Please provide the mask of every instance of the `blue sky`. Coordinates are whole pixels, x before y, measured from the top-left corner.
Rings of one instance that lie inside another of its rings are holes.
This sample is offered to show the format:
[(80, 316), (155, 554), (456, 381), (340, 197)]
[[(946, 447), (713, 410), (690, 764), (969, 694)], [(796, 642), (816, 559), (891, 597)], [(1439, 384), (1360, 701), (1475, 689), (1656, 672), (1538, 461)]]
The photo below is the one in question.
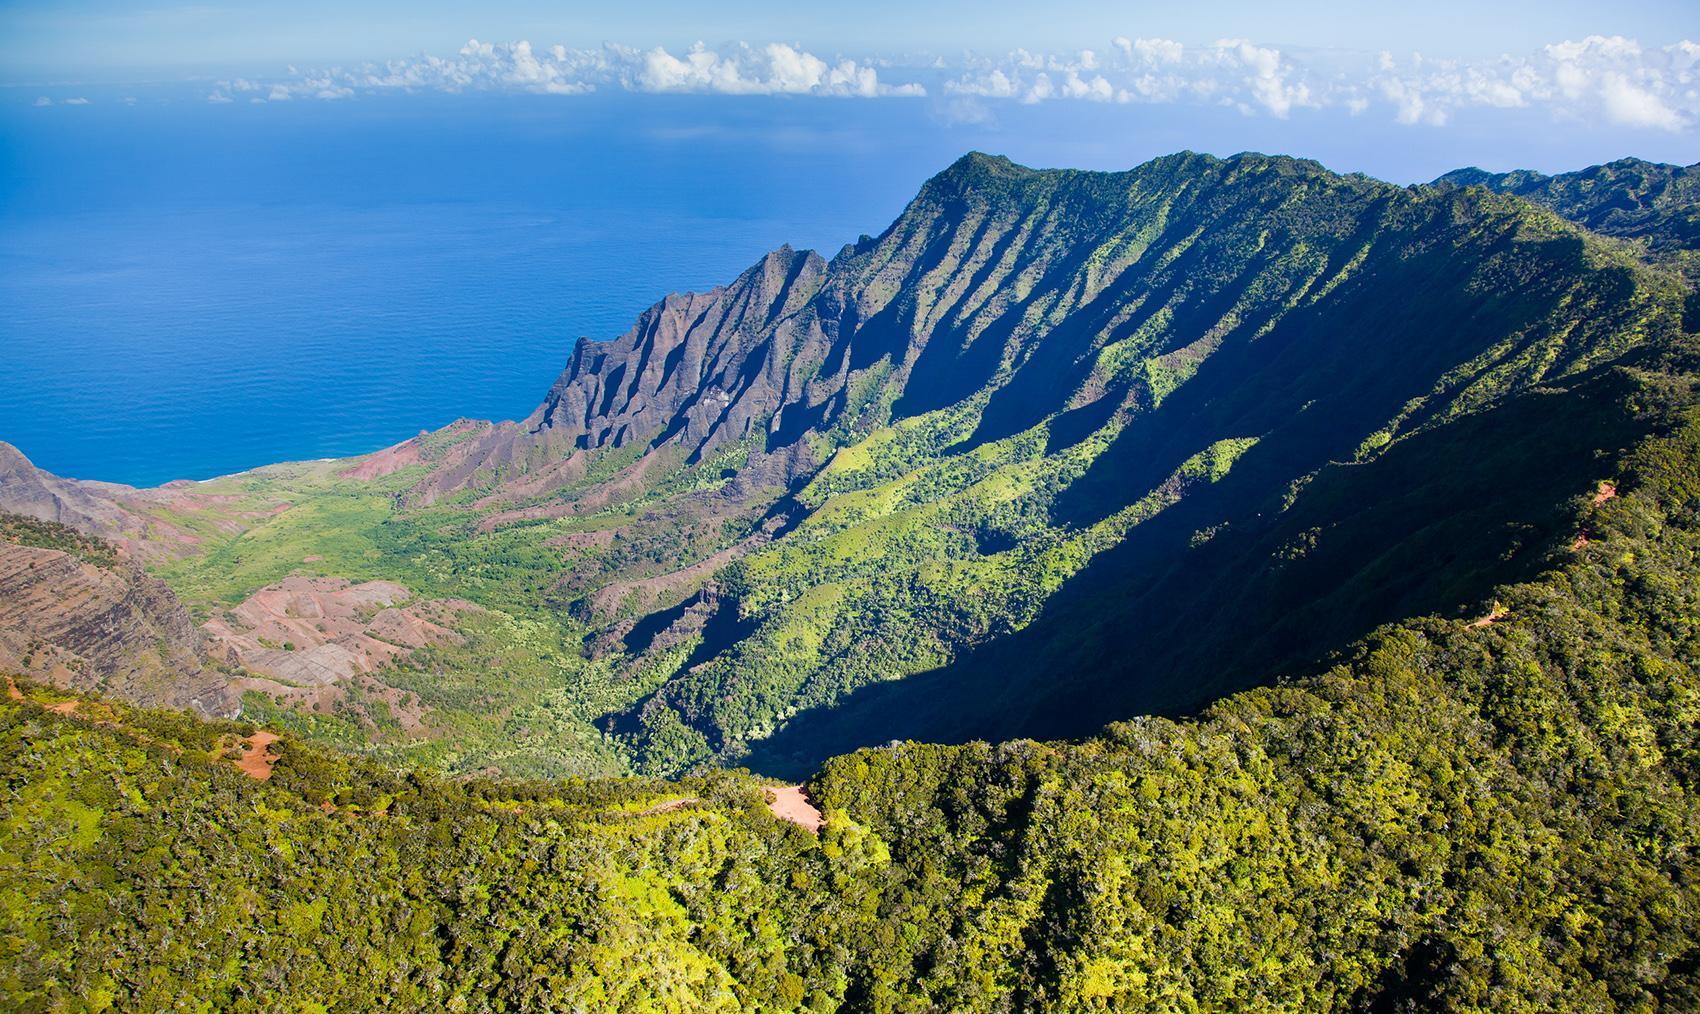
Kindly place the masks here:
[(830, 101), (813, 118), (834, 120), (833, 101), (908, 104), (889, 121), (992, 138), (992, 148), (1017, 149), (1041, 136), (1044, 118), (1126, 132), (1194, 117), (1201, 126), (1191, 146), (1224, 153), (1258, 145), (1301, 154), (1343, 150), (1335, 166), (1415, 179), (1440, 161), (1527, 164), (1560, 169), (1622, 153), (1691, 163), (1700, 159), (1700, 1), (1661, 0), (1387, 4), (1226, 0), (1179, 3), (965, 0), (824, 5), (664, 0), (610, 4), (312, 0), (189, 3), (77, 0), (0, 0), (0, 107), (68, 111), (71, 107), (186, 105), (259, 107), (287, 102), (323, 106), (327, 118), (364, 103), (449, 96), (550, 97), (563, 117), (611, 96), (709, 95), (772, 110), (776, 130), (797, 118), (778, 114), (777, 100)]
[(956, 54), (962, 51), (1103, 48), (1112, 37), (1159, 37), (1194, 44), (1232, 37), (1280, 47), (1404, 51), (1415, 49), (1450, 57), (1521, 55), (1566, 39), (1621, 35), (1655, 47), (1700, 37), (1700, 5), (1688, 0), (1559, 0), (1483, 3), (1452, 0), (1389, 4), (1319, 0), (1303, 3), (1203, 0), (1182, 3), (1001, 0), (949, 0), (927, 3), (868, 0), (852, 4), (653, 1), (616, 4), (545, 2), (444, 3), (439, 0), (257, 0), (174, 3), (169, 0), (6, 0), (0, 3), (0, 65), (10, 83), (118, 79), (204, 72), (263, 73), (291, 63), (342, 63), (452, 52), (469, 38), (577, 47), (615, 43), (633, 46), (786, 42), (830, 55)]

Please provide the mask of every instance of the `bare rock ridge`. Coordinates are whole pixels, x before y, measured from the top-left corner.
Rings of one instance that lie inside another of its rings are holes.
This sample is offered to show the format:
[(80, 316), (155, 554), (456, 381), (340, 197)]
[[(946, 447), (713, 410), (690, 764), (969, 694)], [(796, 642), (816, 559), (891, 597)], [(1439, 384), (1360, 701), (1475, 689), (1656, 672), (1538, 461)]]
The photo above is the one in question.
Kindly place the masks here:
[[(820, 464), (806, 436), (948, 405), (984, 386), (1012, 356), (1018, 357), (1050, 329), (1040, 320), (1018, 321), (1020, 307), (1049, 304), (1059, 313), (1098, 293), (1079, 284), (1074, 237), (1057, 229), (1056, 216), (1032, 216), (1002, 194), (1011, 187), (1051, 188), (1061, 177), (974, 152), (933, 178), (882, 236), (845, 247), (832, 261), (787, 246), (771, 253), (729, 285), (700, 294), (671, 295), (645, 312), (630, 331), (609, 342), (581, 341), (543, 403), (522, 423), (502, 423), (452, 449), (412, 494), (421, 503), (469, 489), (506, 501), (543, 496), (583, 477), (587, 462), (577, 451), (643, 445), (645, 451), (629, 473), (641, 477), (658, 454), (693, 463), (739, 441), (750, 441), (750, 456), (739, 477), (740, 490), (784, 488)], [(1188, 154), (1155, 161), (1125, 174), (1098, 174), (1112, 183), (1152, 176), (1152, 184), (1204, 173), (1220, 186), (1239, 164)]]
[[(847, 247), (831, 261), (786, 247), (769, 254), (727, 287), (668, 297), (645, 312), (630, 331), (610, 342), (581, 341), (542, 404), (523, 422), (497, 424), (452, 448), (411, 494), (416, 503), (472, 491), (484, 503), (538, 500), (586, 478), (588, 451), (632, 449), (634, 462), (582, 502), (591, 508), (667, 463), (699, 461), (742, 440), (750, 449), (736, 484), (739, 491), (785, 489), (823, 463), (816, 457), (856, 431), (982, 397), (988, 399), (973, 444), (1010, 435), (1063, 408), (1097, 420), (1163, 396), (1123, 368), (1154, 352), (1161, 372), (1185, 377), (1250, 320), (1268, 327), (1274, 315), (1260, 290), (1276, 284), (1302, 306), (1359, 284), (1364, 263), (1405, 256), (1423, 228), (1444, 229), (1450, 219), (1487, 213), (1506, 237), (1517, 228), (1517, 214), (1487, 209), (1478, 189), (1443, 185), (1418, 194), (1358, 177), (1338, 177), (1311, 161), (1248, 154), (1226, 159), (1180, 152), (1116, 174), (1034, 170), (975, 152), (932, 178), (884, 233)], [(1245, 241), (1259, 235), (1302, 246), (1306, 257), (1277, 262), (1265, 246)]]
[(730, 285), (699, 294), (671, 295), (644, 312), (630, 331), (609, 342), (581, 341), (542, 404), (523, 422), (499, 424), (453, 448), (414, 493), (425, 502), (459, 489), (501, 486), (504, 497), (521, 497), (545, 493), (582, 475), (584, 464), (573, 452), (644, 444), (650, 453), (669, 450), (686, 459), (698, 459), (736, 441), (757, 437), (766, 448), (783, 406), (811, 401), (810, 381), (792, 368), (800, 352), (823, 341), (819, 319), (810, 307), (827, 269), (820, 255), (787, 247), (769, 254)]
[(162, 582), (145, 574), (134, 560), (103, 567), (61, 551), (0, 541), (0, 667), (80, 690), (105, 692), (140, 704), (194, 710), (204, 715), (235, 716), (240, 704), (227, 676), (212, 665), (201, 634), (184, 608)]
[(116, 494), (132, 492), (131, 488), (115, 484), (86, 482), (59, 478), (37, 468), (14, 446), (0, 440), (0, 510), (40, 520), (62, 523), (89, 534), (111, 538), (133, 527), (135, 519), (109, 498)]
[(415, 601), (410, 589), (393, 581), (371, 581), (355, 584), (343, 579), (294, 575), (255, 591), (243, 603), (216, 612), (203, 626), (214, 655), (247, 671), (232, 682), (238, 693), (253, 691), (309, 709), (332, 710), (347, 700), (349, 686), (358, 685), (367, 696), (381, 697), (391, 716), (407, 731), (419, 731), (423, 714), (413, 695), (383, 683), (382, 673), (391, 663), (411, 661), (414, 650), (437, 644), (464, 644), (464, 637), (453, 628), (468, 614), (483, 612), (473, 603), (452, 599)]

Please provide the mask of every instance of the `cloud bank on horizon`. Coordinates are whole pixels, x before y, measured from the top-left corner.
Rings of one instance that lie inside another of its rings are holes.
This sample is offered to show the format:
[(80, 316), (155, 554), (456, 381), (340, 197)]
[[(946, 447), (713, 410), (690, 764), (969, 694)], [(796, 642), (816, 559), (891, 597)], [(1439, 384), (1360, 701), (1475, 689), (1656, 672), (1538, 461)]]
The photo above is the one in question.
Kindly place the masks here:
[(420, 55), (381, 63), (289, 70), (276, 78), (236, 78), (221, 81), (204, 96), (209, 103), (350, 99), (364, 93), (472, 91), (580, 95), (603, 91), (769, 96), (816, 96), (871, 99), (932, 97), (948, 119), (983, 120), (994, 103), (1094, 102), (1122, 104), (1211, 104), (1284, 120), (1303, 110), (1341, 110), (1354, 115), (1382, 115), (1399, 124), (1441, 126), (1468, 109), (1545, 109), (1555, 120), (1684, 133), (1700, 126), (1700, 44), (1688, 40), (1650, 47), (1624, 36), (1595, 36), (1552, 43), (1523, 56), (1465, 59), (1387, 52), (1291, 51), (1238, 38), (1194, 46), (1170, 39), (1115, 37), (1104, 49), (1061, 52), (1016, 51), (948, 57), (822, 57), (792, 44), (695, 46), (679, 51), (608, 44), (593, 48), (470, 41), (451, 56)]

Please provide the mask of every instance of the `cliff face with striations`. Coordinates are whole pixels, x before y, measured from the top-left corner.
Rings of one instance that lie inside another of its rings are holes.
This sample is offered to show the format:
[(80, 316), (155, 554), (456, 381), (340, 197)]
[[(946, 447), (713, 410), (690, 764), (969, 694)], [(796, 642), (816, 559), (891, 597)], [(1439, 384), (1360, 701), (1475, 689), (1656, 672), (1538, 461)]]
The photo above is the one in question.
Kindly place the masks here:
[(113, 496), (134, 491), (122, 485), (64, 479), (39, 470), (19, 450), (0, 440), (0, 510), (45, 521), (61, 523), (91, 534), (113, 537), (136, 526), (136, 519), (114, 502)]
[(827, 266), (819, 255), (785, 248), (770, 254), (730, 285), (699, 294), (671, 295), (645, 312), (630, 331), (610, 342), (581, 341), (542, 404), (524, 422), (499, 424), (452, 449), (413, 495), (426, 503), (458, 489), (488, 490), (513, 499), (542, 494), (583, 477), (586, 461), (579, 451), (621, 449), (637, 445), (693, 462), (737, 441), (755, 439), (764, 451), (788, 448), (797, 452), (777, 465), (780, 481), (799, 470), (808, 457), (782, 431), (782, 408), (818, 402), (831, 395), (793, 368), (799, 357), (827, 340), (815, 303)]
[(0, 670), (12, 670), (78, 690), (103, 692), (143, 705), (190, 709), (206, 715), (234, 716), (239, 702), (225, 674), (211, 666), (201, 633), (169, 589), (129, 560), (102, 565), (66, 551), (0, 541)]

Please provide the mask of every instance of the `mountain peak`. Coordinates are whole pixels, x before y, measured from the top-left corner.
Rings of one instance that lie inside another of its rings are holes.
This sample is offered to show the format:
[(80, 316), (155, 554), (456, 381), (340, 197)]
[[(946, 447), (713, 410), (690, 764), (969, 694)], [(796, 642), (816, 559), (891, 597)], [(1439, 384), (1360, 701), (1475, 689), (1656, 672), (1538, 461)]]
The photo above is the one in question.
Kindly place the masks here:
[(1493, 173), (1474, 167), (1453, 170), (1435, 179), (1435, 186), (1479, 186), (1537, 203), (1596, 232), (1621, 238), (1645, 240), (1651, 250), (1663, 254), (1700, 248), (1700, 164), (1685, 167), (1628, 157), (1574, 172), (1550, 175), (1530, 170)]

